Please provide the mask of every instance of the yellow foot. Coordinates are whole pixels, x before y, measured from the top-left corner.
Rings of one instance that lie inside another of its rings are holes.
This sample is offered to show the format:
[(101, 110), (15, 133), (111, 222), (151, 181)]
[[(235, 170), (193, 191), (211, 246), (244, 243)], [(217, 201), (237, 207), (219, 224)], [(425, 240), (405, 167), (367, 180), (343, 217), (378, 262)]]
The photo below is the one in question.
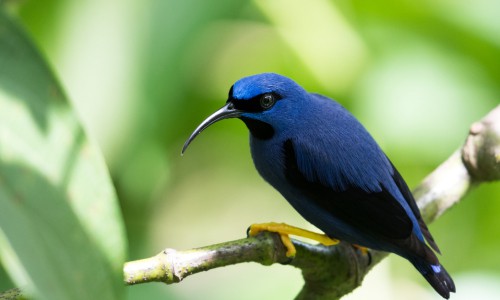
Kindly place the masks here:
[(368, 248), (358, 245), (354, 244), (352, 244), (354, 248), (358, 249), (359, 250), (365, 255), (369, 253)]
[(255, 236), (261, 232), (264, 231), (274, 232), (280, 234), (281, 239), (283, 243), (287, 250), (286, 255), (288, 257), (294, 257), (296, 253), (296, 250), (289, 236), (290, 234), (307, 238), (318, 242), (326, 246), (334, 245), (339, 243), (339, 240), (333, 239), (329, 237), (324, 234), (317, 233), (282, 223), (269, 222), (269, 223), (252, 224), (248, 230), (248, 236)]

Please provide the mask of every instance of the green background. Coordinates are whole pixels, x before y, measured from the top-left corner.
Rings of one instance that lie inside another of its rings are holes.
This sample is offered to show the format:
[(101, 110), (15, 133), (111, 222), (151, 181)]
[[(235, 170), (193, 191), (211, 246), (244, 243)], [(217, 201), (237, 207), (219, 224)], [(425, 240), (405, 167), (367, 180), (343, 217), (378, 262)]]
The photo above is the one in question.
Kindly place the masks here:
[[(128, 247), (128, 260), (151, 256), (166, 248), (186, 249), (241, 238), (250, 223), (276, 221), (311, 228), (256, 172), (249, 154), (247, 128), (237, 120), (224, 121), (203, 132), (181, 158), (180, 151), (185, 140), (197, 125), (225, 102), (229, 88), (239, 77), (262, 72), (276, 72), (292, 78), (308, 90), (324, 94), (342, 103), (367, 127), (413, 188), (463, 143), (471, 123), (479, 119), (500, 102), (500, 5), (496, 0), (464, 1), (381, 1), (189, 0), (133, 0), (46, 1), (5, 1), (7, 7), (37, 46), (55, 74), (73, 109), (71, 120), (77, 117), (89, 137), (102, 151), (121, 206), (127, 242), (119, 241), (114, 260), (119, 262)], [(456, 281), (458, 293), (451, 299), (500, 299), (500, 218), (500, 184), (492, 183), (477, 187), (459, 204), (430, 226), (443, 254), (441, 260)], [(130, 299), (291, 299), (300, 289), (302, 282), (299, 271), (286, 266), (263, 267), (256, 264), (245, 264), (198, 274), (177, 285), (148, 284), (120, 289)], [(392, 256), (374, 270), (359, 289), (344, 299), (440, 299), (407, 262)], [(122, 236), (122, 218), (117, 214), (111, 217), (110, 235)], [(0, 291), (15, 285), (0, 269)], [(112, 195), (103, 201), (117, 203)], [(10, 166), (16, 176), (19, 166)], [(0, 69), (3, 79), (11, 76)]]

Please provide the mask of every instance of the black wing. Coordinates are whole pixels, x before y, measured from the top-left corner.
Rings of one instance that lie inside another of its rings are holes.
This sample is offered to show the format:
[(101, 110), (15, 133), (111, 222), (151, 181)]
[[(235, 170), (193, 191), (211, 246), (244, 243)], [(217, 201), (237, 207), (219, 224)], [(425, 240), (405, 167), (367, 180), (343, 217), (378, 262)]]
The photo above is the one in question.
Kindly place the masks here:
[[(294, 147), (292, 140), (288, 140), (284, 143), (285, 165), (285, 175), (288, 181), (295, 186), (300, 188), (307, 198), (335, 218), (362, 232), (379, 238), (401, 249), (400, 255), (421, 257), (431, 264), (439, 264), (438, 260), (432, 250), (413, 233), (413, 222), (397, 199), (383, 187), (380, 192), (367, 192), (361, 188), (353, 187), (340, 191), (319, 182), (311, 182), (300, 172)], [(423, 221), (409, 189), (399, 173), (394, 169), (393, 178), (415, 215), (423, 234), (433, 248), (437, 251), (437, 247)], [(328, 235), (335, 237), (335, 233), (324, 232)]]
[(397, 186), (401, 192), (403, 196), (409, 205), (418, 221), (420, 228), (426, 240), (429, 244), (436, 252), (440, 253), (440, 250), (434, 240), (423, 219), (422, 218), (413, 196), (406, 183), (398, 171), (391, 162), (394, 172), (393, 178)]
[(286, 176), (290, 183), (300, 188), (306, 195), (310, 199), (314, 201), (316, 205), (327, 211), (334, 217), (348, 224), (365, 232), (389, 239), (404, 239), (409, 237), (412, 233), (413, 225), (411, 220), (404, 209), (399, 203), (387, 190), (383, 189), (381, 192), (369, 193), (359, 188), (353, 187), (349, 188), (344, 191), (337, 191), (330, 187), (318, 182), (312, 182), (308, 181), (298, 168), (294, 146), (291, 140), (287, 140), (284, 144)]

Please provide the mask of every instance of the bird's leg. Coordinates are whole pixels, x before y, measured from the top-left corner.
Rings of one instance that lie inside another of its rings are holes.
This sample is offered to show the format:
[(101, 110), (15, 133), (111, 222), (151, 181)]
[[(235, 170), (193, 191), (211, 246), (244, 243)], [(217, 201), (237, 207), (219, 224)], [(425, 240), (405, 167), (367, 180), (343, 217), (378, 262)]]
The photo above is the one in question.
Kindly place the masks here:
[(253, 224), (249, 227), (248, 232), (248, 236), (255, 236), (261, 232), (264, 231), (274, 232), (280, 234), (281, 239), (284, 245), (287, 249), (286, 256), (289, 257), (294, 257), (296, 253), (296, 250), (289, 236), (290, 235), (295, 235), (314, 240), (326, 246), (334, 245), (340, 242), (339, 241), (331, 238), (324, 234), (321, 234), (310, 231), (283, 223), (268, 222), (270, 223), (265, 223)]

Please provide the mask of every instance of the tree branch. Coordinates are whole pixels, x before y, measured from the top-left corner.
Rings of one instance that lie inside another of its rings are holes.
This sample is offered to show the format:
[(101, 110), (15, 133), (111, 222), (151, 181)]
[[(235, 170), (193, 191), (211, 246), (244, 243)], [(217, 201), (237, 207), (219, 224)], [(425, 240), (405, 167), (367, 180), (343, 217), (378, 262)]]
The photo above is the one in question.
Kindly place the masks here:
[(3, 292), (0, 292), (0, 300), (19, 300), (26, 299), (22, 294), (22, 293), (21, 289), (17, 288), (13, 288)]
[[(128, 262), (124, 266), (124, 280), (127, 285), (156, 281), (164, 282), (168, 284), (179, 282), (189, 275), (219, 267), (245, 262), (255, 262), (265, 265), (276, 263), (287, 263), (302, 270), (305, 284), (296, 299), (338, 299), (358, 287), (371, 268), (385, 257), (387, 253), (371, 250), (365, 255), (347, 243), (342, 242), (335, 246), (311, 245), (294, 239), (293, 242), (297, 249), (297, 256), (290, 262), (285, 254), (285, 250), (278, 235), (270, 233), (263, 233), (258, 236), (190, 250), (182, 251), (167, 249), (155, 256), (141, 260)], [(470, 189), (482, 182), (500, 180), (500, 106), (498, 106), (481, 120), (472, 124), (469, 134), (464, 145), (427, 177), (423, 181), (414, 191), (415, 198), (426, 221), (430, 223), (463, 198)]]

